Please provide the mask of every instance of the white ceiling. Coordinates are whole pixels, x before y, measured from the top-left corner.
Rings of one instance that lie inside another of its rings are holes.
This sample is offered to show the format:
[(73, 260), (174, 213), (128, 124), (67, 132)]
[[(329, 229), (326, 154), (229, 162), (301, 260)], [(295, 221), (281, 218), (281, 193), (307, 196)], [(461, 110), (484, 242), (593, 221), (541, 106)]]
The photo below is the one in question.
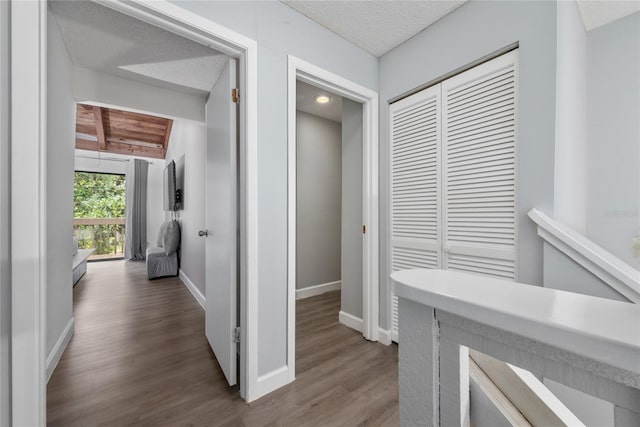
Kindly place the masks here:
[(589, 31), (624, 17), (640, 11), (640, 1), (632, 1), (628, 0), (624, 1), (610, 0), (578, 0), (578, 5), (583, 22), (587, 31)]
[(92, 2), (84, 1), (53, 1), (49, 4), (63, 38), (72, 61), (77, 66), (101, 71), (123, 77), (193, 94), (206, 95), (216, 82), (228, 60), (227, 56), (208, 47)]
[(466, 0), (424, 1), (383, 1), (377, 0), (355, 1), (318, 0), (312, 1), (280, 0), (284, 3), (377, 57), (381, 56), (415, 35), (453, 10), (465, 3)]
[[(53, 1), (49, 3), (71, 58), (75, 65), (198, 95), (206, 95), (217, 80), (229, 57), (210, 48), (92, 2), (66, 1)], [(286, 4), (376, 56), (380, 56), (413, 36), (463, 4), (467, 0), (391, 1), (372, 0), (356, 1), (317, 0), (313, 1), (281, 0)], [(577, 0), (586, 30), (591, 30), (640, 10), (640, 1), (600, 0)]]
[[(392, 0), (280, 0), (284, 3), (377, 57), (381, 56), (423, 30), (466, 2), (466, 0), (416, 0), (412, 1)], [(640, 11), (640, 0), (577, 0), (584, 25), (587, 31), (594, 29), (636, 12)]]
[[(297, 81), (296, 95), (296, 109), (303, 112), (338, 122), (342, 122), (342, 98), (332, 93), (322, 90), (303, 82)], [(330, 102), (325, 104), (319, 104), (314, 99), (319, 95), (326, 95), (331, 98)]]

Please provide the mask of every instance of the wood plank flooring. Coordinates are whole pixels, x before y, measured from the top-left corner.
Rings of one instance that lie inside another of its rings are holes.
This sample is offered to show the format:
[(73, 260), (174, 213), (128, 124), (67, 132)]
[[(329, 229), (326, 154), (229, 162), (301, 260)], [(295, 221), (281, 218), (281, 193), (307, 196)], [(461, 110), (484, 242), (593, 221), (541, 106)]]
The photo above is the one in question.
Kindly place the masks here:
[(297, 379), (293, 383), (248, 405), (240, 398), (237, 387), (228, 387), (204, 335), (204, 312), (178, 278), (147, 281), (144, 264), (125, 261), (90, 263), (86, 276), (74, 287), (74, 311), (76, 331), (48, 385), (48, 424), (52, 426), (319, 426), (398, 426), (397, 347), (368, 342), (358, 333), (338, 323), (340, 300), (339, 291), (297, 301), (296, 343)]

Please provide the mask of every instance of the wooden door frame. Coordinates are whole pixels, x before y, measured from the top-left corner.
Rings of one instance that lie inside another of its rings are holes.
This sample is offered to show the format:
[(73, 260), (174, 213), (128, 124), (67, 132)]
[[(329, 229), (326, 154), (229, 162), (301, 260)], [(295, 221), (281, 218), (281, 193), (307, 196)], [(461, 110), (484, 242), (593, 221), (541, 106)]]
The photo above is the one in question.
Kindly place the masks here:
[(295, 379), (295, 314), (296, 292), (296, 174), (297, 167), (296, 146), (296, 80), (301, 81), (362, 104), (363, 108), (363, 223), (367, 230), (363, 237), (363, 336), (370, 341), (378, 341), (379, 317), (379, 208), (378, 177), (379, 173), (378, 146), (378, 93), (289, 54), (288, 59), (288, 217), (288, 276), (287, 357), (287, 368), (290, 382)]
[[(11, 276), (12, 290), (11, 363), (11, 404), (13, 425), (46, 426), (46, 295), (47, 289), (46, 266), (47, 257), (46, 240), (47, 80), (47, 4), (45, 0), (25, 2), (13, 0), (11, 7), (11, 235)], [(151, 0), (134, 0), (126, 3), (106, 0), (95, 0), (100, 4), (213, 48), (238, 59), (243, 98), (240, 107), (240, 143), (243, 151), (241, 179), (242, 202), (241, 235), (241, 337), (241, 392), (247, 401), (255, 399), (258, 374), (257, 345), (257, 275), (258, 269), (257, 172), (257, 42), (168, 2)]]

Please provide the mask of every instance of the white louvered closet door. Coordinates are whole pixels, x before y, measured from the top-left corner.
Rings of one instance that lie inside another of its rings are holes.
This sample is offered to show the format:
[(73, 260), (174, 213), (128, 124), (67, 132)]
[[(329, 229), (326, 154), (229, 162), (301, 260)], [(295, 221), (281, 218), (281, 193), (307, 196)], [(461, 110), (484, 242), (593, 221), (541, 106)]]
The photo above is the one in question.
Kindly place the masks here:
[(516, 167), (517, 67), (518, 51), (516, 50), (473, 68), (442, 83), (443, 113), (443, 174), (444, 268), (464, 271), (509, 279), (516, 279), (515, 249), (516, 245)]
[[(392, 271), (414, 268), (438, 268), (441, 264), (441, 230), (439, 207), (441, 202), (440, 187), (440, 122), (441, 118), (440, 89), (439, 85), (411, 96), (390, 106), (391, 122), (391, 263)], [(392, 338), (397, 342), (397, 297), (392, 294)]]

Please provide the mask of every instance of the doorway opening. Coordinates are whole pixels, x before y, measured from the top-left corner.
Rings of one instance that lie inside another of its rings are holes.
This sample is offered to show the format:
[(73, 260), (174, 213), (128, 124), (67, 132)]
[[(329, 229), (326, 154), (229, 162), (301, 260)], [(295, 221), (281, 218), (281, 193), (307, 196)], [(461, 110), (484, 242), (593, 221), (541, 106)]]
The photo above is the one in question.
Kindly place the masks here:
[[(362, 117), (362, 105), (331, 92), (297, 80), (296, 136), (296, 340), (301, 349), (297, 352), (296, 376), (312, 366), (308, 361), (317, 355), (301, 350), (310, 342), (320, 340), (320, 334), (336, 328), (336, 321), (359, 332), (363, 333), (363, 254)], [(341, 329), (335, 329), (338, 337)], [(326, 339), (333, 340), (328, 333)]]
[[(148, 280), (179, 276), (205, 310), (205, 335), (230, 386), (237, 384), (237, 345), (227, 339), (238, 326), (238, 237), (238, 179), (237, 102), (229, 95), (238, 88), (236, 59), (214, 49), (95, 3), (74, 4), (49, 2), (48, 34), (52, 54), (48, 62), (53, 104), (62, 109), (72, 98), (84, 100), (77, 104), (75, 132), (58, 128), (49, 130), (49, 139), (75, 141), (76, 165), (91, 163), (93, 171), (109, 172), (116, 166), (126, 169), (126, 189), (109, 187), (114, 175), (76, 173), (76, 208), (83, 216), (76, 227), (78, 240), (83, 246), (92, 245), (94, 257), (117, 252), (112, 246), (122, 247), (120, 257), (145, 264)], [(50, 317), (72, 316), (66, 309), (50, 304)], [(62, 166), (50, 165), (49, 173), (63, 181)], [(57, 339), (59, 331), (55, 329), (48, 331), (49, 342)], [(71, 79), (61, 77), (64, 70), (74, 67)], [(133, 111), (142, 107), (149, 107), (151, 115)], [(119, 176), (116, 181), (124, 188), (125, 177)], [(118, 160), (103, 159), (104, 155), (122, 157)], [(91, 51), (81, 48), (86, 43), (95, 46)], [(118, 104), (119, 108), (105, 107), (108, 102)], [(213, 230), (211, 234), (197, 232), (204, 228)], [(95, 51), (110, 51), (109, 55), (97, 55)], [(174, 104), (180, 104), (184, 111), (175, 111)], [(115, 218), (107, 210), (118, 211)], [(210, 297), (208, 302), (203, 296), (206, 292)], [(56, 363), (47, 367), (52, 372)]]
[[(377, 121), (378, 99), (377, 93), (289, 55), (288, 90), (288, 333), (287, 337), (289, 381), (295, 379), (296, 315), (296, 298), (340, 290), (341, 322), (361, 332), (366, 340), (379, 341), (378, 312), (378, 129)], [(323, 100), (325, 105), (343, 104), (340, 113), (333, 109), (333, 120), (318, 116)], [(343, 117), (348, 118), (355, 131), (350, 144), (345, 144), (343, 129)], [(306, 97), (311, 99), (305, 111), (298, 111), (299, 101)], [(383, 333), (382, 341), (388, 345), (390, 341)], [(341, 124), (336, 124), (339, 116)]]
[[(47, 117), (55, 112), (47, 106), (47, 3), (25, 3), (18, 6), (12, 16), (13, 27), (11, 42), (15, 53), (11, 62), (17, 69), (26, 70), (19, 79), (12, 79), (12, 129), (21, 134), (20, 141), (13, 139), (12, 174), (12, 211), (22, 213), (12, 217), (11, 232), (24, 235), (24, 240), (12, 246), (12, 255), (31, 261), (14, 269), (12, 277), (22, 283), (21, 292), (15, 293), (12, 302), (13, 324), (26, 332), (12, 341), (12, 355), (21, 355), (12, 359), (12, 394), (21, 398), (13, 398), (12, 411), (14, 424), (41, 425), (46, 423), (47, 306), (43, 303), (48, 283), (46, 278), (47, 264), (52, 251), (47, 249), (47, 189), (45, 165), (48, 159)], [(257, 179), (256, 175), (257, 149), (256, 113), (257, 109), (256, 85), (257, 47), (254, 41), (168, 3), (159, 4), (143, 1), (134, 3), (106, 3), (107, 7), (219, 51), (238, 60), (239, 87), (244, 98), (239, 108), (239, 142), (240, 217), (240, 317), (242, 321), (241, 366), (246, 368), (240, 378), (240, 393), (247, 400), (254, 398), (257, 379), (256, 341), (257, 319), (256, 301), (257, 277), (257, 218), (254, 211), (257, 201)], [(20, 199), (17, 194), (30, 195)]]

